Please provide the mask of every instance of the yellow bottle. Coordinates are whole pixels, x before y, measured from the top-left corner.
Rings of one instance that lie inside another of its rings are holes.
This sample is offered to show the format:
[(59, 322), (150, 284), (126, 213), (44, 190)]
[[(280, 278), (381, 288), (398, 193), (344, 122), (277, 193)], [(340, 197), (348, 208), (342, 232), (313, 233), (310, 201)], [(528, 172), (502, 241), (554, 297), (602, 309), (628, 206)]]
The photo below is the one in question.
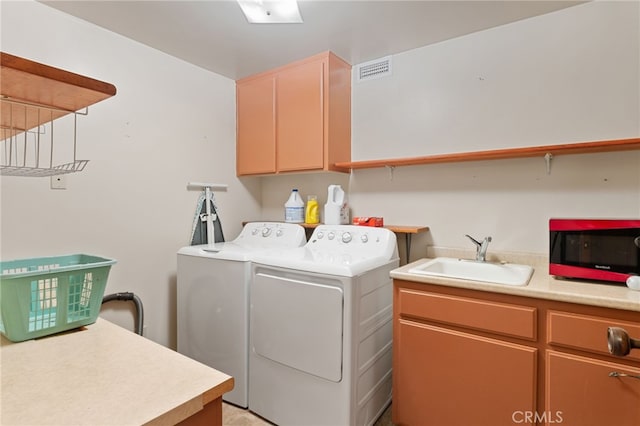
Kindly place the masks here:
[(312, 224), (319, 223), (319, 209), (316, 195), (309, 195), (308, 200), (306, 204), (305, 219), (305, 223)]

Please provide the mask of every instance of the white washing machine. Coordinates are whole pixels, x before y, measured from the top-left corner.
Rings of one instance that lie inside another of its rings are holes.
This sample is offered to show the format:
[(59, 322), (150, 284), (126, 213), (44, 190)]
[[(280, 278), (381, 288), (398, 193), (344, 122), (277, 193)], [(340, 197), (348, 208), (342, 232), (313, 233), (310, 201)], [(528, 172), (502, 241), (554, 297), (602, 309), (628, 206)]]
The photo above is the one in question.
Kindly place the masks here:
[(346, 225), (319, 225), (305, 246), (297, 249), (273, 250), (255, 255), (252, 265), (253, 276), (250, 286), (250, 343), (249, 410), (279, 425), (325, 425), (337, 426), (371, 425), (382, 414), (391, 401), (392, 339), (392, 282), (389, 272), (400, 265), (395, 234), (387, 229)]
[(300, 247), (306, 243), (305, 230), (300, 225), (283, 223), (258, 222), (246, 224), (237, 238), (230, 242), (184, 247), (177, 252), (177, 350), (181, 353), (234, 377), (234, 389), (222, 396), (224, 400), (244, 408), (248, 408), (248, 350), (249, 328), (248, 305), (249, 283), (251, 279), (251, 259), (254, 254), (275, 248)]

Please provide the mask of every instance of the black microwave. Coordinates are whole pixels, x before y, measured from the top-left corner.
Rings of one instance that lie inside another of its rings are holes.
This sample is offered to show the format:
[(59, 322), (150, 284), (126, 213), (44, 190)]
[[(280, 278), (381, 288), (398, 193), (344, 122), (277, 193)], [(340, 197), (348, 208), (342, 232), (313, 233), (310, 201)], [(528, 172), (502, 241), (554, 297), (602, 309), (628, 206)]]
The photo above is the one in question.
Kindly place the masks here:
[(640, 220), (608, 219), (550, 219), (549, 224), (550, 249), (549, 258), (549, 273), (554, 276), (602, 281), (619, 282), (625, 282), (630, 275), (640, 275)]

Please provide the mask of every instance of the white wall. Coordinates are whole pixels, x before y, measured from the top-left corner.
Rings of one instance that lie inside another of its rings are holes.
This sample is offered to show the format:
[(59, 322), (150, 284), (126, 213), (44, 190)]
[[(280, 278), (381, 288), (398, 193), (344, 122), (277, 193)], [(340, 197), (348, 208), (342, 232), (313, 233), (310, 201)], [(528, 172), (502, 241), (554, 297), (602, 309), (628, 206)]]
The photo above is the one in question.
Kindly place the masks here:
[[(640, 11), (638, 2), (593, 2), (392, 56), (393, 76), (352, 85), (352, 160), (421, 156), (437, 153), (640, 137)], [(552, 161), (551, 173), (547, 175), (543, 158), (536, 158), (400, 167), (391, 173), (385, 168), (353, 171), (347, 184), (353, 216), (383, 216), (386, 224), (430, 226), (430, 232), (413, 237), (412, 260), (426, 256), (426, 245), (474, 249), (463, 234), (494, 237), (488, 250), (541, 253), (548, 252), (548, 218), (553, 217), (640, 217), (640, 151), (560, 156)], [(325, 203), (327, 180), (338, 178), (319, 177), (316, 181), (306, 176), (264, 178), (264, 217), (277, 217), (291, 187), (298, 187), (303, 196), (313, 192), (321, 195), (318, 202)], [(400, 238), (399, 247), (402, 253), (405, 242)]]
[[(75, 253), (89, 253), (115, 258), (118, 262), (111, 271), (106, 292), (132, 291), (143, 300), (145, 311), (146, 336), (160, 343), (175, 347), (175, 312), (176, 250), (189, 243), (192, 222), (199, 193), (185, 189), (188, 181), (229, 183), (229, 192), (216, 194), (227, 239), (235, 238), (241, 228), (241, 220), (260, 208), (260, 184), (258, 180), (239, 181), (235, 176), (235, 82), (189, 64), (36, 2), (2, 2), (1, 6), (1, 47), (2, 51), (112, 83), (117, 87), (117, 95), (89, 108), (89, 115), (78, 119), (78, 158), (91, 160), (83, 172), (67, 175), (67, 190), (50, 190), (48, 178), (1, 177), (1, 256), (3, 260)], [(102, 313), (129, 328), (133, 327), (131, 304), (111, 302)]]
[[(316, 194), (323, 205), (329, 183), (347, 187), (353, 215), (384, 216), (386, 224), (429, 225), (431, 232), (414, 237), (412, 260), (424, 256), (427, 244), (472, 249), (464, 234), (495, 237), (489, 250), (547, 252), (547, 219), (553, 216), (640, 217), (640, 151), (556, 157), (548, 176), (542, 158), (402, 167), (390, 174), (386, 169), (359, 170), (350, 175), (333, 173), (236, 179), (235, 174), (235, 111), (234, 82), (64, 14), (37, 2), (0, 2), (2, 51), (114, 83), (119, 94), (90, 108), (89, 116), (79, 118), (79, 158), (91, 160), (85, 171), (67, 177), (68, 190), (52, 191), (47, 178), (1, 178), (1, 259), (84, 252), (116, 258), (106, 292), (134, 291), (145, 303), (147, 336), (165, 345), (175, 346), (176, 249), (187, 244), (198, 193), (185, 191), (189, 180), (229, 183), (229, 192), (217, 194), (227, 240), (238, 234), (241, 220), (283, 219), (283, 205), (293, 187), (299, 188), (303, 196)], [(393, 56), (394, 76), (353, 86), (353, 160), (422, 155), (461, 143), (460, 147), (483, 149), (515, 144), (532, 145), (640, 136), (638, 33), (639, 4), (599, 2), (576, 7)], [(109, 309), (103, 315), (114, 316), (125, 326), (132, 327), (130, 315)]]
[(399, 54), (393, 57), (393, 76), (354, 84), (353, 133), (353, 159), (362, 160), (529, 146), (634, 137), (639, 135), (639, 56), (638, 2), (610, 2), (606, 1), (574, 7)]

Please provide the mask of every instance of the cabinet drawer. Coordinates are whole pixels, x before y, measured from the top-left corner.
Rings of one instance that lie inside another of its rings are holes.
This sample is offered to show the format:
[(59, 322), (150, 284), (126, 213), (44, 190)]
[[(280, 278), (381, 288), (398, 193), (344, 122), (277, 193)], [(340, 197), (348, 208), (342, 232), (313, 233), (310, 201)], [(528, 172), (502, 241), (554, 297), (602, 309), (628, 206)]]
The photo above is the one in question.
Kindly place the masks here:
[[(607, 328), (611, 326), (620, 327), (625, 329), (629, 333), (630, 337), (640, 338), (640, 324), (600, 317), (590, 316), (557, 311), (548, 311), (548, 329), (547, 338), (550, 345), (562, 346), (599, 354), (609, 354), (607, 338)], [(624, 358), (629, 359), (640, 360), (640, 350), (633, 350)]]
[(523, 306), (438, 294), (406, 289), (399, 289), (397, 302), (400, 316), (418, 318), (480, 330), (508, 336), (513, 336), (536, 341), (536, 307)]

